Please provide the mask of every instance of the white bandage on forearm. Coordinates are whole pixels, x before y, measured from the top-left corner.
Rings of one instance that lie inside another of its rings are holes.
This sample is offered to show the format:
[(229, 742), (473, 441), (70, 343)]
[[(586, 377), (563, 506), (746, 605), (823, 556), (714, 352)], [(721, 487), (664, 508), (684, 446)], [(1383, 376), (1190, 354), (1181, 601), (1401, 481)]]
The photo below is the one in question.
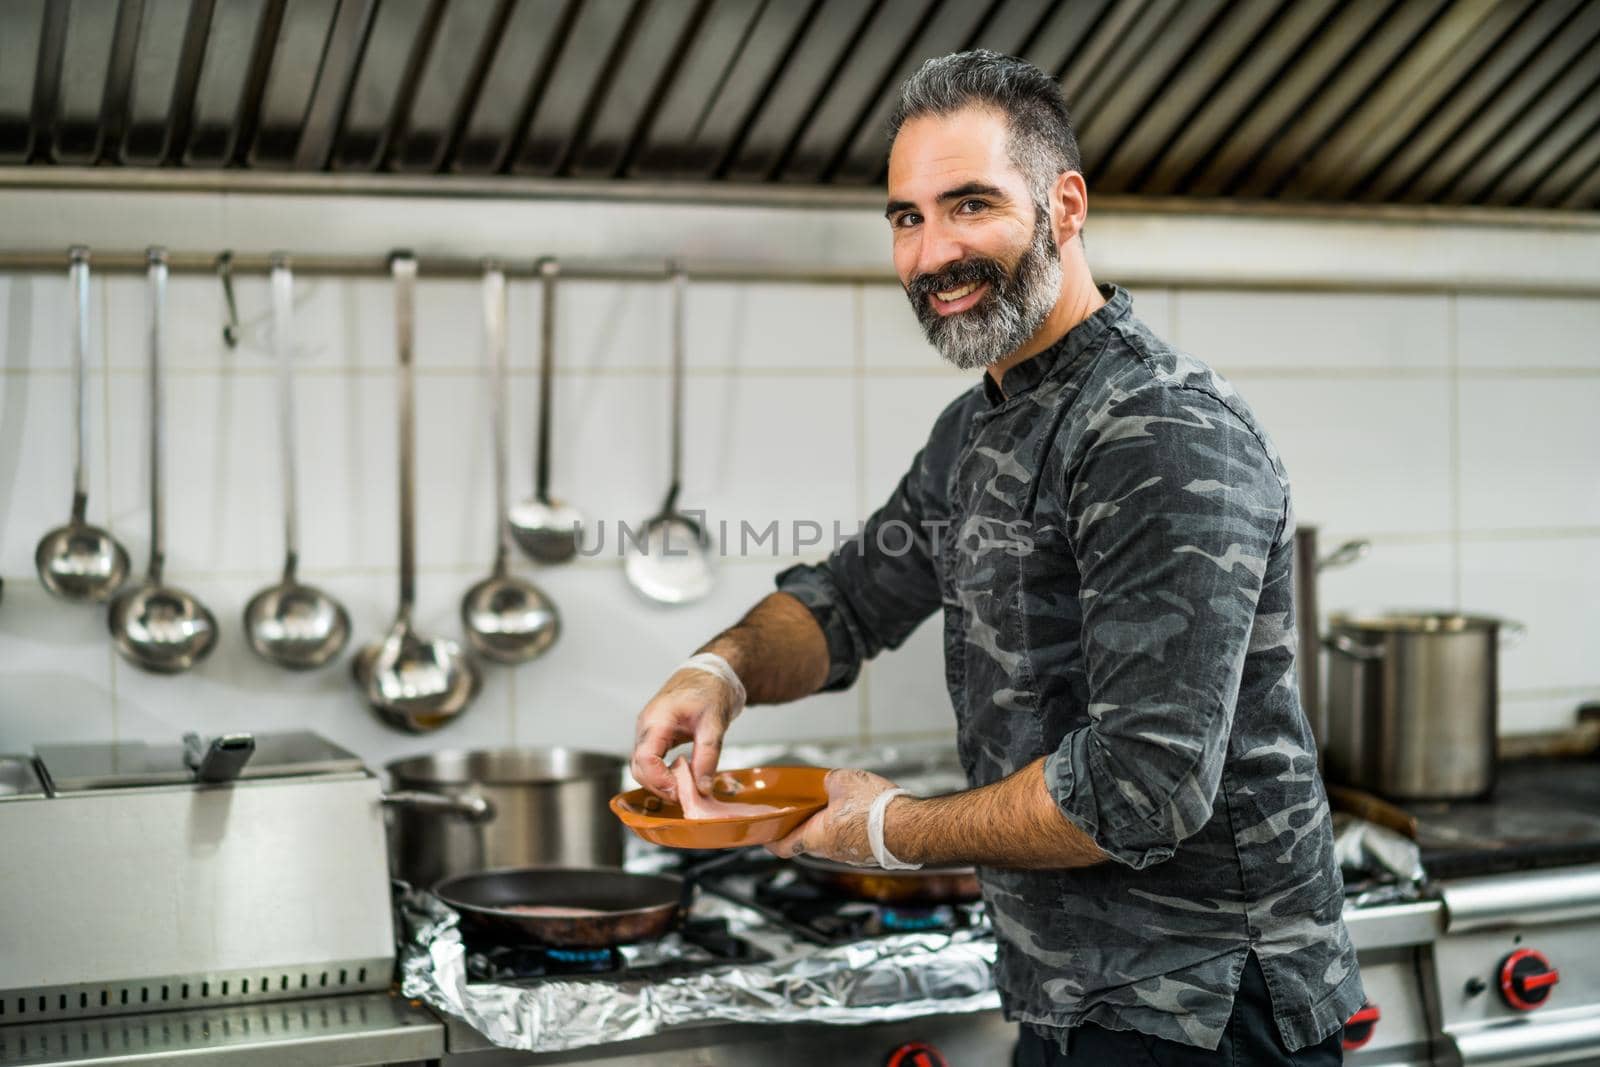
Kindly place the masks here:
[(905, 789), (895, 787), (886, 790), (876, 796), (869, 810), (867, 825), (868, 840), (876, 865), (885, 870), (913, 870), (921, 868), (922, 864), (902, 862), (891, 854), (885, 844), (885, 819), (888, 805), (894, 797), (907, 793)]
[(679, 665), (675, 670), (696, 670), (711, 674), (728, 684), (734, 693), (733, 705), (729, 715), (730, 722), (746, 707), (747, 695), (745, 687), (738, 675), (722, 656), (709, 652), (702, 652), (696, 654)]

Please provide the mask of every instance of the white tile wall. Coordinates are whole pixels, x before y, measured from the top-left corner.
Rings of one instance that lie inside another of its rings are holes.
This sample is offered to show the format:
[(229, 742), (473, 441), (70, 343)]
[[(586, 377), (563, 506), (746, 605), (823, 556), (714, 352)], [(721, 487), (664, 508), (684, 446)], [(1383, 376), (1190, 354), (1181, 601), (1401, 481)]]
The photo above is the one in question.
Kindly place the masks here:
[[(691, 286), (686, 302), (687, 364), (692, 368), (735, 368), (754, 371), (777, 370), (844, 371), (855, 366), (855, 317), (853, 291), (849, 287), (788, 284), (708, 284)], [(779, 324), (804, 322), (807, 328), (795, 331)]]
[[(1330, 529), (1414, 533), (1445, 531), (1451, 527), (1451, 406), (1447, 380), (1431, 381), (1370, 377), (1330, 368), (1316, 376), (1268, 376), (1244, 370), (1229, 375), (1276, 445), (1290, 477), (1297, 519)], [(1206, 351), (1184, 344), (1205, 359)]]
[(1410, 295), (1254, 292), (1245, 299), (1235, 290), (1177, 290), (1172, 305), (1184, 347), (1226, 372), (1245, 367), (1376, 369), (1396, 371), (1444, 370), (1449, 364), (1449, 298), (1441, 295)]
[[(1320, 574), (1318, 594), (1322, 612), (1362, 613), (1386, 609), (1450, 609), (1457, 605), (1455, 553), (1453, 543), (1444, 540), (1413, 543), (1381, 538), (1375, 539), (1367, 556), (1346, 566), (1324, 569)], [(1341, 540), (1336, 531), (1319, 529), (1319, 552), (1325, 556), (1339, 547)]]
[(1170, 338), (1175, 335), (1174, 307), (1176, 298), (1174, 290), (1162, 288), (1135, 288), (1130, 290), (1133, 312), (1159, 337)]
[(1501, 661), (1501, 684), (1509, 691), (1595, 685), (1600, 668), (1600, 626), (1596, 626), (1596, 605), (1600, 603), (1600, 537), (1554, 537), (1546, 539), (1467, 541), (1461, 545), (1463, 603), (1473, 610), (1504, 616), (1527, 625), (1527, 635), (1520, 645), (1503, 653)]
[[(224, 635), (215, 657), (185, 678), (151, 678), (114, 659), (105, 640), (103, 611), (50, 601), (32, 577), (32, 544), (66, 515), (71, 471), (64, 279), (24, 275), (0, 278), (0, 569), (0, 751), (51, 739), (155, 736), (236, 726), (314, 727), (375, 761), (440, 745), (559, 743), (625, 750), (635, 713), (671, 665), (766, 592), (789, 551), (794, 519), (852, 527), (893, 489), (939, 411), (974, 380), (938, 360), (896, 286), (698, 285), (691, 287), (684, 502), (730, 522), (780, 520), (785, 558), (728, 559), (708, 602), (676, 612), (643, 603), (624, 584), (614, 558), (617, 521), (638, 522), (658, 508), (668, 477), (669, 293), (663, 284), (561, 283), (553, 489), (607, 528), (602, 554), (562, 568), (527, 570), (561, 605), (566, 635), (546, 659), (517, 669), (492, 668), (478, 704), (434, 738), (393, 735), (363, 708), (342, 665), (313, 675), (286, 675), (254, 660), (237, 624), (244, 601), (277, 573), (283, 547), (266, 283), (238, 279), (244, 343), (232, 353), (221, 344), (222, 300), (214, 277), (173, 278), (168, 394), (169, 573), (217, 611)], [(1554, 727), (1599, 686), (1600, 475), (1592, 302), (1248, 293), (1152, 288), (1135, 291), (1137, 312), (1159, 332), (1228, 372), (1284, 452), (1302, 520), (1320, 523), (1327, 549), (1348, 535), (1375, 538), (1370, 558), (1323, 577), (1323, 608), (1430, 606), (1505, 613), (1530, 623), (1528, 641), (1504, 661), (1506, 731)], [(297, 286), (302, 543), (305, 574), (346, 599), (362, 642), (381, 633), (395, 608), (396, 507), (392, 292), (383, 280), (300, 277)], [(489, 568), (492, 528), (487, 390), (482, 379), (477, 285), (424, 279), (419, 296), (420, 624), (456, 635), (459, 595)], [(126, 277), (96, 280), (96, 345), (90, 382), (91, 511), (125, 540), (142, 570), (146, 535), (143, 281)], [(735, 740), (950, 736), (937, 621), (868, 669), (857, 690), (749, 712), (735, 727)], [(531, 490), (540, 289), (526, 280), (512, 285), (512, 495)]]
[(107, 638), (104, 609), (69, 610), (47, 594), (32, 576), (30, 545), (28, 569), (8, 568), (0, 617), (0, 709), (0, 750), (25, 752), (37, 741), (106, 738), (114, 732), (113, 654)]
[(1552, 696), (1514, 692), (1502, 695), (1499, 710), (1499, 725), (1501, 735), (1558, 731), (1572, 726), (1576, 708), (1583, 703), (1600, 702), (1600, 686), (1596, 688), (1563, 690)]
[(972, 386), (976, 377), (969, 373), (958, 377), (941, 375), (926, 377), (868, 377), (864, 384), (865, 413), (863, 430), (865, 507), (869, 513), (882, 504), (907, 472), (916, 454), (927, 442), (932, 425), (942, 411)]
[(1470, 529), (1510, 529), (1579, 526), (1600, 527), (1600, 376), (1564, 378), (1465, 377), (1460, 383), (1462, 523)]
[[(23, 274), (0, 277), (0, 335), (6, 342), (6, 368), (66, 369), (71, 367), (70, 337), (75, 327), (75, 312), (72, 308), (68, 281), (64, 269), (60, 275)], [(104, 283), (95, 277), (91, 282), (91, 307), (98, 309), (104, 298)], [(93, 333), (91, 344), (99, 340)]]
[[(69, 518), (73, 496), (73, 440), (71, 375), (57, 372), (23, 374), (0, 372), (0, 499), (6, 503), (0, 510), (0, 574), (32, 576), (35, 545), (47, 531), (63, 524)], [(104, 526), (109, 522), (104, 375), (96, 369), (88, 377), (85, 396), (88, 521)]]
[(1600, 369), (1600, 301), (1574, 299), (1464, 295), (1459, 298), (1458, 324), (1461, 365), (1465, 368), (1486, 367), (1500, 368), (1547, 367)]
[(871, 731), (874, 736), (899, 733), (924, 733), (954, 737), (955, 727), (952, 707), (943, 669), (943, 629), (941, 619), (936, 615), (921, 624), (897, 651), (884, 655), (868, 666), (865, 677)]

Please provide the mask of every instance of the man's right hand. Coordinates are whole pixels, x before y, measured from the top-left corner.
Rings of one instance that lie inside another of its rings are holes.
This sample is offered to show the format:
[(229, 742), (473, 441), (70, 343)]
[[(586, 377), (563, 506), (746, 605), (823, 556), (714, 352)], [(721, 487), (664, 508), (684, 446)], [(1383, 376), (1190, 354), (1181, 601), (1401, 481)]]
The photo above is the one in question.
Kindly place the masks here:
[(690, 767), (700, 792), (709, 796), (726, 730), (735, 713), (736, 694), (728, 683), (705, 671), (689, 669), (675, 672), (638, 715), (631, 771), (638, 783), (666, 800), (678, 801), (676, 786), (664, 760), (667, 752), (684, 741), (693, 741)]

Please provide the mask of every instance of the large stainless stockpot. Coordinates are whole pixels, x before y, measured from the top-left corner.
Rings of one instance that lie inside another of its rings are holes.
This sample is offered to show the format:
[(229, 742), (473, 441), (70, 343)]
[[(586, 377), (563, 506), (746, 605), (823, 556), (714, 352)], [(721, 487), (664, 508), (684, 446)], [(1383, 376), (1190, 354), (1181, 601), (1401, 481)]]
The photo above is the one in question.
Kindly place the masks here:
[(1394, 612), (1369, 615), (1332, 615), (1326, 643), (1333, 654), (1329, 661), (1327, 776), (1330, 781), (1345, 783), (1398, 800), (1462, 799), (1486, 796), (1494, 787), (1498, 711), (1498, 654), (1501, 630), (1516, 638), (1524, 627), (1499, 618), (1436, 612)]
[(620, 867), (623, 861), (624, 829), (608, 808), (609, 799), (621, 789), (625, 761), (617, 756), (558, 747), (442, 751), (387, 763), (392, 792), (384, 799), (394, 809), (390, 825), (390, 845), (395, 877), (428, 888), (447, 877), (494, 868), (541, 866)]

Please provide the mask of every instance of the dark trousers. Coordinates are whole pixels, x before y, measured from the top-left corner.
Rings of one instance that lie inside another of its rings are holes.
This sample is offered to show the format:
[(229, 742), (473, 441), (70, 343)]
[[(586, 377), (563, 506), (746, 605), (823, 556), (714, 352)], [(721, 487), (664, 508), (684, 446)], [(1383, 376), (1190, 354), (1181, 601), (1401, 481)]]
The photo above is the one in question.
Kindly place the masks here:
[(1333, 1067), (1343, 1062), (1342, 1029), (1316, 1045), (1293, 1052), (1286, 1050), (1272, 1016), (1272, 1007), (1264, 976), (1254, 953), (1249, 953), (1231, 1015), (1217, 1050), (1211, 1051), (1132, 1031), (1113, 1031), (1089, 1023), (1072, 1028), (1067, 1034), (1068, 1051), (1063, 1052), (1055, 1037), (1045, 1038), (1024, 1023), (1013, 1060), (1014, 1067), (1057, 1067), (1061, 1065), (1096, 1065), (1100, 1067), (1317, 1067)]

